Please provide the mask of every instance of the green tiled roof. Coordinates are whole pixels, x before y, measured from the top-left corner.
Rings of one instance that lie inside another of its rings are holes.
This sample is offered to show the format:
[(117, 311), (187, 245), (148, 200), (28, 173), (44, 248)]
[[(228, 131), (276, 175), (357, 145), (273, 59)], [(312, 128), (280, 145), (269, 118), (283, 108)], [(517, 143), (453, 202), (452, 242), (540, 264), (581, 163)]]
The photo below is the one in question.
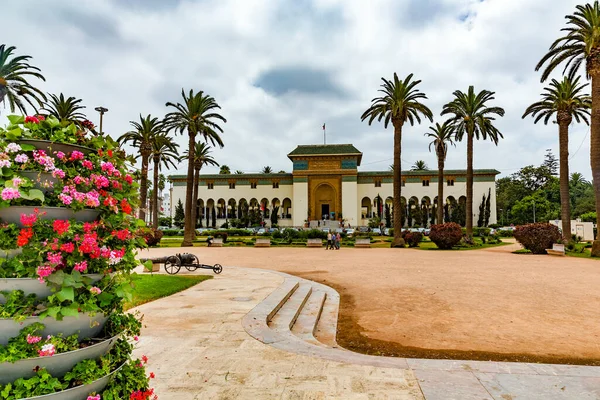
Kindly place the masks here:
[(353, 155), (362, 156), (362, 153), (351, 144), (332, 144), (328, 145), (298, 145), (293, 151), (288, 154), (288, 156), (319, 155)]
[[(292, 179), (292, 173), (273, 173), (269, 174), (257, 173), (245, 173), (243, 174), (200, 174), (200, 179), (206, 180), (207, 179), (238, 179), (242, 180), (255, 179)], [(167, 178), (172, 181), (175, 180), (186, 180), (188, 175), (171, 175)]]

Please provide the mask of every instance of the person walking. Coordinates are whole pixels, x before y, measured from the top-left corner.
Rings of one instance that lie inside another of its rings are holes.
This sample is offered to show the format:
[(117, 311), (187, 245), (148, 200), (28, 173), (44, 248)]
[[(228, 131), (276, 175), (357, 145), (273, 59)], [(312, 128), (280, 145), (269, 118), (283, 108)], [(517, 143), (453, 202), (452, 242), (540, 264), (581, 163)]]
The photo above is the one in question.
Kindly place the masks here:
[(327, 250), (333, 247), (332, 240), (332, 236), (331, 232), (328, 232), (327, 237), (327, 241), (326, 250)]
[(341, 239), (341, 235), (339, 232), (336, 234), (335, 247), (336, 245), (336, 250), (339, 250), (340, 248)]

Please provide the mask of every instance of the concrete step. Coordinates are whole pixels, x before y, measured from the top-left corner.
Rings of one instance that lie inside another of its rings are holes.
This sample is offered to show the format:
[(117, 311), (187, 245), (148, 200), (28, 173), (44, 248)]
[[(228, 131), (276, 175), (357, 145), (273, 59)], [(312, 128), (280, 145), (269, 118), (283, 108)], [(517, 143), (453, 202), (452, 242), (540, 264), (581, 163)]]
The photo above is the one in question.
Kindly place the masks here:
[(336, 337), (338, 319), (339, 307), (339, 294), (331, 289), (327, 294), (319, 320), (318, 319), (314, 335), (315, 339), (320, 343), (326, 346), (334, 348), (338, 348)]
[(268, 326), (276, 332), (289, 332), (294, 324), (306, 302), (310, 296), (312, 291), (312, 285), (309, 283), (301, 283), (298, 287), (273, 316), (267, 320)]
[(301, 312), (291, 330), (293, 334), (303, 340), (316, 344), (318, 344), (314, 336), (314, 333), (317, 327), (317, 324), (320, 318), (327, 295), (324, 291), (313, 288), (312, 293), (302, 309)]
[(268, 306), (273, 308), (268, 312), (267, 321), (268, 323), (277, 313), (280, 309), (294, 293), (299, 287), (299, 282), (295, 280), (291, 280), (287, 279), (270, 295), (262, 302), (270, 305)]

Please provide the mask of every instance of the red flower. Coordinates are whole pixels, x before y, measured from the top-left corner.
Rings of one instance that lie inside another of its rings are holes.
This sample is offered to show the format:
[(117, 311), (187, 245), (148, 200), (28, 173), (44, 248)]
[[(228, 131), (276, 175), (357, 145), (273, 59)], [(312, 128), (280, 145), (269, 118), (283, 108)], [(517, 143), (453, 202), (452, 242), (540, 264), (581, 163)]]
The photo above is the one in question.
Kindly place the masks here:
[(130, 234), (129, 230), (125, 229), (117, 231), (112, 231), (111, 235), (123, 241), (130, 239)]
[(32, 228), (25, 228), (20, 230), (20, 232), (17, 239), (17, 245), (20, 247), (24, 246), (28, 244), (30, 239), (33, 237), (33, 232)]
[(148, 361), (148, 357), (144, 355), (143, 354), (142, 359), (142, 360), (145, 365)]
[(154, 379), (155, 378), (155, 374), (152, 372), (150, 372), (149, 377), (150, 379)]
[(21, 214), (20, 219), (21, 223), (26, 227), (31, 227), (37, 220), (37, 213), (33, 213), (35, 214), (25, 215), (27, 214)]
[(113, 151), (112, 150), (108, 150), (107, 154), (108, 152), (108, 157), (113, 157)]
[(106, 206), (116, 206), (118, 203), (118, 201), (114, 198), (110, 196), (109, 196), (107, 197), (106, 197), (103, 203)]
[(37, 117), (33, 116), (27, 116), (24, 122), (27, 123), (32, 123), (39, 124), (40, 120)]
[(68, 220), (55, 220), (53, 223), (53, 227), (54, 231), (60, 235), (62, 235), (66, 233), (69, 229), (70, 225)]
[(45, 119), (46, 118), (42, 115), (38, 115), (35, 117), (37, 117), (39, 121), (44, 121)]
[(69, 242), (70, 243), (65, 243), (61, 245), (60, 250), (69, 253), (73, 253), (75, 247), (73, 243)]
[(122, 199), (121, 202), (121, 207), (124, 213), (129, 214), (131, 214), (132, 210), (132, 209), (131, 205), (127, 202), (127, 199)]
[(128, 173), (125, 177), (125, 181), (129, 184), (132, 184), (133, 180), (132, 176), (129, 174)]

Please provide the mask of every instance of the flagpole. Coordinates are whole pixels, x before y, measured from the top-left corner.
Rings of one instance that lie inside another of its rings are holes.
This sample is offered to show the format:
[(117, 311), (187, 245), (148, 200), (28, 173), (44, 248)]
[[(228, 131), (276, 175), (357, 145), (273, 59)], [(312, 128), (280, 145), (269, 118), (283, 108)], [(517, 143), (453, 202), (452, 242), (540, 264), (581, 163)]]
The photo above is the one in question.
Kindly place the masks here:
[(324, 145), (326, 145), (326, 125), (324, 122), (322, 129), (323, 127), (324, 139)]

